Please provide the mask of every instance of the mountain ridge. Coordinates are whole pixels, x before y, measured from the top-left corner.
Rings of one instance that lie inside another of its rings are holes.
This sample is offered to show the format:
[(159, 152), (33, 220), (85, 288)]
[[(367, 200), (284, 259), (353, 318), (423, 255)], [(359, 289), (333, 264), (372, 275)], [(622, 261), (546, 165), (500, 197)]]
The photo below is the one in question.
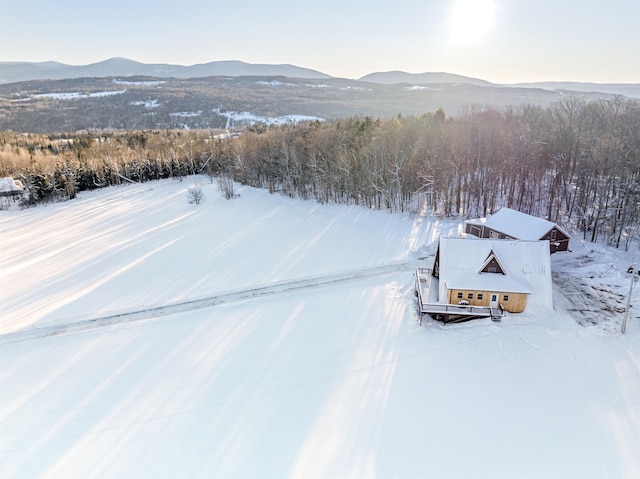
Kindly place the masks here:
[(395, 70), (397, 71), (377, 72), (371, 73), (360, 78), (359, 81), (364, 81), (382, 84), (399, 84), (403, 83), (410, 84), (454, 83), (463, 83), (481, 86), (495, 86), (496, 84), (480, 79), (444, 72), (434, 72), (412, 73)]
[[(60, 76), (89, 75), (68, 79), (40, 79), (0, 84), (0, 129), (27, 132), (55, 132), (108, 129), (115, 130), (191, 128), (226, 128), (254, 122), (270, 123), (295, 118), (336, 119), (354, 116), (382, 118), (398, 115), (420, 115), (442, 109), (450, 116), (464, 113), (470, 107), (509, 108), (524, 104), (543, 107), (567, 98), (580, 97), (589, 100), (608, 100), (620, 95), (640, 100), (640, 84), (608, 85), (565, 83), (532, 84), (502, 85), (443, 72), (416, 74), (401, 72), (381, 72), (358, 79), (335, 78), (316, 71), (288, 65), (255, 65), (233, 60), (179, 67), (167, 64), (143, 64), (123, 58), (114, 58), (86, 66), (65, 66), (52, 61), (35, 64), (12, 63), (23, 75), (43, 72)], [(0, 76), (6, 73), (10, 62), (0, 63)]]
[[(220, 60), (190, 65), (182, 65), (163, 63), (145, 63), (123, 57), (115, 57), (85, 65), (71, 65), (55, 61), (31, 62), (0, 61), (0, 84), (4, 84), (38, 80), (59, 80), (102, 77), (126, 77), (139, 76), (186, 79), (220, 76), (239, 77), (245, 76), (280, 77), (321, 80), (338, 78), (319, 71), (290, 64), (255, 64), (237, 60)], [(432, 72), (412, 73), (397, 70), (391, 71), (373, 72), (352, 81), (372, 83), (382, 85), (406, 84), (413, 85), (438, 84), (465, 84), (488, 87), (536, 88), (559, 92), (566, 91), (592, 93), (596, 92), (640, 98), (640, 83), (607, 83), (560, 81), (522, 82), (510, 84), (493, 83), (483, 79), (445, 72)]]
[(164, 78), (192, 78), (212, 76), (285, 76), (295, 78), (305, 78), (314, 79), (331, 78), (331, 76), (318, 71), (289, 64), (254, 64), (236, 60), (226, 60), (195, 64), (187, 66), (163, 63), (144, 63), (122, 57), (114, 57), (102, 61), (85, 65), (71, 65), (53, 61), (41, 62), (0, 62), (0, 83), (12, 83), (35, 80), (58, 80), (97, 77), (142, 76)]

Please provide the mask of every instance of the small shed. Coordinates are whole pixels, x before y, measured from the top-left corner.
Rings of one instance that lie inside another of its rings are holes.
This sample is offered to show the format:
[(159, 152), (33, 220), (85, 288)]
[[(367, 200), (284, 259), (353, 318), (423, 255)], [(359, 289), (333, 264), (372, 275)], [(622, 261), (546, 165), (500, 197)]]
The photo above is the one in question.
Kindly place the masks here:
[(555, 223), (508, 208), (504, 207), (489, 217), (469, 220), (465, 221), (465, 232), (480, 238), (503, 239), (516, 239), (532, 241), (539, 240), (548, 240), (550, 254), (559, 251), (568, 251), (570, 235), (563, 229)]
[(0, 179), (0, 197), (2, 200), (2, 206), (10, 199), (14, 201), (14, 202), (22, 199), (25, 194), (25, 190), (21, 182), (10, 177), (4, 177)]
[(441, 237), (434, 262), (433, 275), (438, 279), (439, 303), (458, 304), (494, 308), (499, 308), (512, 313), (518, 313), (524, 311), (530, 298), (545, 308), (553, 310), (550, 257), (548, 241), (496, 240), (465, 237)]

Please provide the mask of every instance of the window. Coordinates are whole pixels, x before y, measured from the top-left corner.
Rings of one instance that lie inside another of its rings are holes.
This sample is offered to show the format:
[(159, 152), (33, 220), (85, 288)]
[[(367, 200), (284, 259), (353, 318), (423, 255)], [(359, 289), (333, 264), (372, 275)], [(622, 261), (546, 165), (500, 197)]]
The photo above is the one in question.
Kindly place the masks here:
[(468, 293), (467, 298), (468, 299), (473, 299), (474, 295), (473, 293)]
[(477, 299), (480, 300), (484, 299), (483, 298), (483, 294), (482, 293), (478, 293), (477, 295)]
[(509, 295), (504, 295), (503, 297), (503, 301), (505, 301), (505, 302), (509, 300)]
[(457, 294), (457, 298), (460, 299), (464, 298), (463, 297), (463, 293), (462, 292), (458, 292)]

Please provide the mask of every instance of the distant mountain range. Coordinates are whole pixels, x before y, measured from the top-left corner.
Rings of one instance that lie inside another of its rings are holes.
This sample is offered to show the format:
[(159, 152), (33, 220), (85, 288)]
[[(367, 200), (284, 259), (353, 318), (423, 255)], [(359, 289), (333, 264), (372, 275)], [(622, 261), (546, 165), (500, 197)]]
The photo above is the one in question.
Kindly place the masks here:
[(400, 84), (404, 83), (417, 85), (439, 83), (459, 84), (461, 83), (480, 86), (496, 86), (487, 81), (455, 74), (440, 72), (431, 72), (414, 74), (400, 71), (390, 71), (388, 72), (380, 72), (372, 73), (360, 78), (361, 81), (383, 84)]
[(317, 71), (286, 64), (279, 65), (261, 64), (252, 64), (239, 61), (216, 61), (208, 63), (188, 66), (165, 64), (147, 64), (124, 58), (112, 58), (104, 61), (87, 65), (77, 66), (50, 61), (37, 63), (23, 62), (0, 62), (0, 83), (9, 83), (34, 80), (69, 79), (79, 78), (102, 77), (145, 76), (160, 78), (193, 78), (215, 76), (280, 76), (315, 79), (330, 78), (330, 76)]
[(605, 84), (556, 82), (504, 85), (494, 84), (483, 80), (443, 72), (414, 74), (396, 71), (372, 73), (359, 79), (335, 78), (320, 72), (291, 65), (262, 65), (233, 61), (224, 61), (188, 66), (138, 63), (120, 57), (85, 66), (72, 66), (54, 62), (32, 63), (0, 62), (0, 127), (0, 131), (40, 132), (47, 133), (102, 129), (228, 128), (257, 122), (272, 123), (296, 121), (300, 119), (337, 119), (352, 116), (389, 117), (397, 115), (421, 115), (442, 108), (449, 117), (465, 112), (469, 106), (505, 108), (526, 104), (544, 107), (572, 96), (579, 96), (591, 100), (610, 99), (617, 95), (640, 99), (640, 84)]
[(640, 84), (606, 83), (576, 82), (538, 82), (534, 83), (519, 83), (510, 85), (516, 87), (533, 88), (537, 88), (561, 92), (595, 92), (627, 96), (633, 98), (640, 98)]
[[(87, 65), (69, 65), (53, 61), (43, 62), (0, 62), (0, 84), (37, 80), (52, 80), (86, 78), (143, 76), (158, 78), (173, 78), (186, 79), (219, 76), (239, 77), (246, 76), (268, 77), (273, 76), (303, 79), (330, 79), (335, 77), (315, 70), (288, 64), (253, 64), (235, 60), (223, 61), (216, 61), (188, 66), (168, 64), (147, 64), (124, 58), (112, 58), (104, 61)], [(481, 79), (443, 72), (408, 73), (400, 71), (373, 72), (358, 79), (358, 81), (387, 85), (400, 84), (418, 85), (435, 84), (463, 84), (492, 87), (497, 86), (536, 88), (560, 92), (581, 92), (602, 93), (640, 98), (640, 84), (609, 83), (605, 84), (570, 82), (542, 82), (499, 85)]]

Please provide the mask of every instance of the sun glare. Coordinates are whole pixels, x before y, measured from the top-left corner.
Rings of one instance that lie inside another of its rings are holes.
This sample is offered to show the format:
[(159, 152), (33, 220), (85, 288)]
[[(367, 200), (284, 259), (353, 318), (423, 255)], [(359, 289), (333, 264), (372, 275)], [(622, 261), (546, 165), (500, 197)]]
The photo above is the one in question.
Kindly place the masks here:
[(495, 7), (493, 0), (457, 0), (452, 8), (449, 20), (449, 45), (456, 47), (463, 47), (474, 46), (480, 43), (492, 26), (493, 22)]

